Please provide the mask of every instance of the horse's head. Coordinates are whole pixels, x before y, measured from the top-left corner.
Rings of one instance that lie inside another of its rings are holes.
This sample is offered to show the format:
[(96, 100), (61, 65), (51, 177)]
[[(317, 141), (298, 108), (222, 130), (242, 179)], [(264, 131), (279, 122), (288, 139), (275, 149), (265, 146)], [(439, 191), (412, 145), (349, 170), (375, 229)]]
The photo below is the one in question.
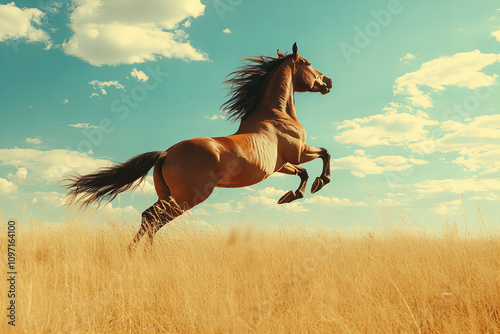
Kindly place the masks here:
[[(293, 49), (293, 55), (290, 57), (294, 64), (294, 90), (298, 92), (320, 92), (323, 94), (329, 93), (332, 88), (332, 80), (322, 73), (313, 68), (313, 67), (309, 61), (299, 56), (297, 45), (294, 42)], [(278, 49), (278, 57), (284, 57), (284, 56)]]

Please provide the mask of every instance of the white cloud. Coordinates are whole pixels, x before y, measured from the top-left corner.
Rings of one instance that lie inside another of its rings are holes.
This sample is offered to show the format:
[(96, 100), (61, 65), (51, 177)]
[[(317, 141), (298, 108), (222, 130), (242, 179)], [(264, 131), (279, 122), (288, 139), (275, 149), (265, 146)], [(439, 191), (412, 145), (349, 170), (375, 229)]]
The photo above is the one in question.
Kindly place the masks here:
[(227, 28), (222, 31), (222, 32), (226, 34), (231, 34), (231, 30), (228, 28)]
[(367, 156), (363, 150), (356, 150), (354, 155), (331, 160), (331, 170), (339, 169), (350, 170), (353, 175), (360, 177), (364, 177), (368, 174), (381, 174), (386, 171), (404, 171), (416, 165), (421, 165), (429, 163), (424, 160), (413, 158), (407, 158), (400, 156), (381, 156), (374, 158)]
[(198, 207), (192, 210), (190, 210), (193, 216), (199, 216), (210, 215), (214, 213), (214, 210), (217, 214), (220, 213), (229, 213), (233, 212), (235, 213), (239, 213), (240, 211), (234, 209), (232, 204), (228, 202), (224, 203), (204, 203)]
[(93, 86), (94, 90), (94, 91), (90, 97), (95, 96), (99, 96), (99, 93), (103, 95), (107, 95), (107, 91), (103, 88), (110, 87), (114, 87), (117, 89), (122, 89), (122, 91), (125, 87), (117, 81), (102, 81), (94, 80), (88, 83)]
[(270, 208), (271, 207), (277, 207), (277, 199), (270, 198), (265, 196), (253, 196), (251, 195), (247, 197), (246, 202), (248, 204), (255, 205), (259, 205)]
[(49, 41), (49, 34), (36, 26), (41, 25), (41, 19), (44, 17), (45, 13), (35, 8), (20, 8), (16, 7), (14, 2), (9, 3), (4, 5), (0, 5), (0, 42), (11, 39), (25, 38), (27, 42)]
[(494, 201), (500, 201), (500, 195), (497, 193), (490, 193), (489, 195), (484, 197), (483, 199), (485, 200)]
[(150, 78), (142, 71), (136, 70), (135, 66), (130, 74), (140, 82), (145, 82)]
[(279, 206), (277, 208), (278, 211), (296, 213), (305, 212), (309, 212), (309, 210), (303, 206), (304, 205), (300, 202), (294, 201), (294, 202), (283, 204), (279, 204)]
[(251, 195), (246, 197), (244, 202), (240, 202), (237, 204), (237, 208), (240, 209), (244, 207), (244, 205), (248, 205), (260, 207), (267, 209), (272, 209), (284, 212), (294, 212), (292, 213), (308, 212), (309, 210), (304, 207), (302, 203), (295, 201), (291, 203), (281, 204), (277, 203), (278, 199), (286, 192), (283, 192), (279, 197), (275, 198), (270, 198), (259, 194), (256, 196)]
[(453, 179), (431, 180), (427, 180), (413, 185), (410, 187), (420, 194), (436, 194), (446, 192), (459, 194), (472, 193), (497, 193), (500, 189), (500, 179), (488, 179), (470, 178), (468, 179)]
[(131, 206), (127, 206), (123, 208), (117, 207), (113, 207), (112, 203), (108, 203), (103, 207), (99, 209), (99, 214), (107, 216), (139, 216), (139, 212), (134, 208)]
[(197, 216), (208, 216), (211, 214), (205, 208), (201, 207), (196, 207), (196, 208), (189, 210), (188, 213), (189, 214), (196, 217)]
[(407, 53), (406, 55), (401, 58), (398, 59), (403, 62), (408, 63), (416, 58), (416, 56), (410, 53)]
[(362, 178), (366, 177), (366, 175), (360, 172), (353, 170), (351, 170), (351, 174), (358, 177)]
[(66, 204), (66, 201), (65, 194), (60, 193), (56, 192), (35, 192), (30, 195), (36, 196), (32, 198), (31, 203), (34, 205), (42, 207), (61, 207)]
[[(45, 48), (44, 46), (43, 50), (49, 50), (53, 48), (54, 46), (53, 42), (49, 40), (50, 41), (46, 41)], [(58, 47), (57, 45), (56, 47)]]
[(154, 181), (153, 176), (149, 175), (148, 175), (143, 183), (141, 184), (136, 188), (131, 191), (137, 193), (142, 193), (147, 195), (151, 195), (156, 194), (156, 191), (154, 185)]
[(211, 203), (213, 204), (208, 204), (209, 207), (214, 208), (218, 211), (222, 213), (232, 212), (234, 211), (232, 205), (229, 203)]
[(304, 199), (304, 203), (308, 204), (317, 203), (327, 206), (365, 206), (366, 204), (367, 203), (353, 201), (347, 198), (328, 197), (316, 195), (315, 197)]
[(454, 121), (445, 121), (440, 126), (444, 134), (441, 138), (435, 139), (429, 139), (416, 143), (410, 144), (409, 148), (417, 152), (424, 154), (429, 154), (436, 151), (445, 153), (450, 152), (458, 152), (461, 156), (452, 161), (463, 166), (468, 172), (474, 172), (482, 170), (483, 173), (492, 173), (500, 170), (500, 137), (500, 115), (485, 115), (474, 118), (467, 123), (462, 123)]
[[(45, 151), (30, 149), (0, 149), (0, 165), (9, 166), (15, 166), (18, 170), (15, 175), (9, 174), (8, 177), (15, 180), (27, 179), (23, 182), (18, 183), (29, 185), (38, 183), (41, 179), (48, 184), (57, 185), (66, 177), (76, 173), (81, 175), (94, 172), (100, 168), (110, 166), (111, 162), (110, 160), (95, 158), (88, 154), (62, 149), (57, 149)], [(148, 175), (144, 183), (132, 191), (135, 193), (150, 194), (156, 194), (152, 176)]]
[(237, 209), (242, 209), (246, 205), (261, 207), (265, 209), (271, 209), (280, 211), (297, 213), (302, 212), (307, 212), (310, 210), (303, 205), (305, 204), (319, 204), (327, 206), (362, 206), (367, 204), (362, 202), (358, 202), (345, 198), (340, 199), (335, 197), (316, 196), (294, 201), (290, 203), (282, 204), (277, 204), (278, 201), (287, 191), (279, 189), (275, 189), (274, 187), (267, 187), (261, 190), (256, 190), (250, 195), (246, 197), (244, 202), (240, 202), (236, 204)]
[(98, 129), (99, 127), (100, 126), (91, 125), (88, 123), (77, 123), (75, 124), (70, 124), (67, 126), (78, 128), (90, 129), (93, 128)]
[(492, 36), (496, 38), (498, 42), (499, 40), (500, 42), (500, 30), (497, 31), (493, 32), (492, 31), (491, 36)]
[(418, 71), (408, 73), (396, 79), (394, 86), (394, 93), (409, 95), (407, 99), (417, 107), (429, 108), (433, 106), (432, 100), (429, 93), (424, 93), (420, 88), (425, 85), (434, 91), (441, 91), (445, 90), (445, 86), (452, 86), (465, 87), (472, 89), (483, 86), (494, 85), (497, 75), (490, 76), (480, 71), (483, 68), (496, 62), (500, 61), (500, 55), (494, 54), (483, 54), (478, 50), (475, 51), (458, 53), (450, 57), (444, 56), (424, 63)]
[(224, 115), (214, 114), (211, 116), (205, 116), (206, 119), (213, 120), (217, 120), (219, 119), (224, 120), (225, 118), (225, 116)]
[(55, 1), (48, 6), (47, 7), (46, 9), (53, 14), (55, 14), (59, 12), (59, 9), (64, 5), (61, 3), (59, 3)]
[(384, 198), (376, 201), (377, 206), (386, 207), (399, 206), (403, 206), (407, 205), (407, 204), (397, 200), (397, 199), (390, 197), (386, 198)]
[(33, 175), (29, 174), (27, 169), (23, 167), (19, 167), (15, 174), (13, 174), (9, 173), (7, 176), (9, 179), (14, 180), (17, 184), (22, 185), (33, 185), (41, 182), (41, 180)]
[(0, 178), (0, 196), (8, 195), (13, 193), (17, 192), (17, 185), (12, 182), (2, 178)]
[(273, 187), (267, 187), (262, 190), (256, 190), (256, 192), (255, 193), (259, 195), (257, 196), (262, 196), (276, 198), (276, 200), (280, 198), (288, 191), (285, 191), (280, 189), (276, 189)]
[(339, 134), (335, 136), (335, 140), (340, 143), (351, 144), (356, 144), (361, 146), (390, 145), (401, 145), (426, 139), (429, 131), (425, 127), (431, 125), (437, 125), (438, 122), (429, 119), (427, 114), (421, 111), (416, 114), (412, 114), (406, 111), (400, 112), (394, 107), (385, 107), (386, 112), (382, 114), (378, 114), (366, 117), (343, 121), (336, 129), (343, 130)]
[(71, 173), (75, 173), (83, 174), (95, 171), (97, 168), (108, 166), (111, 162), (108, 160), (94, 158), (84, 153), (62, 149), (57, 149), (45, 151), (32, 149), (0, 149), (0, 165), (9, 166), (14, 166), (18, 168), (23, 168), (30, 172), (33, 176), (41, 179), (51, 184), (57, 184), (66, 176)]
[(28, 171), (24, 168), (19, 168), (15, 175), (9, 174), (9, 176), (11, 176), (19, 180), (23, 180), (26, 179), (27, 175), (28, 175)]
[(40, 145), (42, 143), (41, 139), (37, 138), (26, 138), (25, 141), (30, 144), (35, 145)]
[(189, 60), (207, 60), (207, 56), (194, 48), (185, 40), (188, 36), (183, 30), (177, 29), (179, 24), (187, 18), (195, 18), (203, 15), (205, 7), (199, 0), (187, 0), (183, 1), (167, 0), (130, 1), (114, 0), (77, 0), (75, 9), (70, 17), (70, 25), (75, 35), (62, 45), (66, 54), (75, 56), (96, 66), (141, 63), (147, 61), (153, 61), (159, 57), (178, 58)]
[(474, 152), (470, 157), (461, 156), (452, 161), (455, 163), (464, 166), (465, 171), (473, 172), (483, 168), (486, 169), (479, 174), (489, 174), (497, 172), (500, 170), (500, 163), (499, 165), (500, 157), (500, 149), (495, 151), (487, 152)]
[(437, 205), (433, 208), (432, 209), (436, 214), (441, 215), (451, 215), (456, 213), (460, 208), (461, 200), (454, 200), (456, 201), (452, 201), (441, 203), (437, 203)]
[(421, 94), (420, 95), (412, 96), (406, 98), (406, 100), (416, 107), (423, 108), (429, 108), (433, 107), (433, 101), (429, 94)]

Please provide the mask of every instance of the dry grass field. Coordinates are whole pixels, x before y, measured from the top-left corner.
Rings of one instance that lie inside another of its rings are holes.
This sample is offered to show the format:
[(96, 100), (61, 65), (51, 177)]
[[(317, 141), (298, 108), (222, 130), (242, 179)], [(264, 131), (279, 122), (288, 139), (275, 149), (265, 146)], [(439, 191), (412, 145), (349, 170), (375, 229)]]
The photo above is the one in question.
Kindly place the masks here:
[[(136, 228), (115, 222), (104, 226), (92, 226), (79, 223), (32, 227), (18, 225), (18, 283), (16, 328), (8, 327), (5, 315), (0, 326), (0, 333), (378, 333), (500, 333), (500, 236), (493, 230), (479, 237), (465, 237), (446, 229), (441, 233), (410, 232), (394, 229), (379, 233), (361, 233), (354, 235), (321, 229), (250, 228), (205, 230), (193, 228), (182, 222), (169, 225), (159, 233), (152, 253), (145, 253), (141, 244), (131, 257), (125, 249)], [(0, 285), (2, 296), (8, 290), (6, 280), (2, 279)], [(3, 232), (0, 247), (5, 258), (6, 239)], [(2, 258), (2, 273), (7, 272)]]

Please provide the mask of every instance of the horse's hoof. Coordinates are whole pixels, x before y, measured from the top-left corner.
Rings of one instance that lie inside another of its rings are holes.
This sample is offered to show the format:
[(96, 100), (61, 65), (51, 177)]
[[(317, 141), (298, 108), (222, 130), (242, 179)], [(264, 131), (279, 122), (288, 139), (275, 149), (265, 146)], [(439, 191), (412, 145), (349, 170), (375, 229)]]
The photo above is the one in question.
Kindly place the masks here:
[(279, 199), (278, 204), (288, 203), (296, 199), (295, 194), (293, 191), (290, 191), (286, 193)]
[(325, 184), (323, 180), (319, 177), (317, 177), (314, 182), (311, 188), (311, 193), (313, 194), (320, 190)]

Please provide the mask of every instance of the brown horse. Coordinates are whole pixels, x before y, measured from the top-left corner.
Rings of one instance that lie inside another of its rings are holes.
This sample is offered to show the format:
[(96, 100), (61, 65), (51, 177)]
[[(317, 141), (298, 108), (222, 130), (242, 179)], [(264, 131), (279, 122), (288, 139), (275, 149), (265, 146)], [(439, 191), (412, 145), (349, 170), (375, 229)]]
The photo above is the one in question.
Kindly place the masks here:
[(277, 203), (287, 203), (304, 196), (308, 175), (306, 169), (296, 166), (320, 157), (323, 161), (323, 171), (313, 184), (310, 192), (315, 193), (330, 181), (330, 156), (326, 149), (306, 145), (306, 132), (297, 119), (294, 100), (294, 92), (314, 92), (329, 93), (332, 87), (331, 79), (314, 69), (309, 61), (299, 56), (297, 45), (293, 44), (293, 54), (285, 56), (278, 49), (278, 57), (249, 58), (250, 63), (232, 74), (226, 82), (231, 84), (230, 99), (222, 106), (230, 117), (241, 121), (238, 131), (231, 136), (211, 138), (202, 137), (183, 141), (162, 152), (158, 151), (141, 154), (115, 166), (101, 169), (92, 174), (70, 177), (68, 187), (71, 201), (77, 200), (87, 207), (90, 203), (114, 199), (117, 194), (139, 184), (146, 176), (149, 170), (154, 166), (153, 176), (155, 188), (159, 198), (157, 202), (142, 213), (142, 221), (139, 231), (130, 244), (130, 249), (134, 248), (144, 234), (148, 233), (151, 245), (155, 233), (165, 224), (208, 198), (215, 187), (245, 187), (261, 182), (275, 172), (299, 176), (301, 181), (297, 190), (286, 192)]

